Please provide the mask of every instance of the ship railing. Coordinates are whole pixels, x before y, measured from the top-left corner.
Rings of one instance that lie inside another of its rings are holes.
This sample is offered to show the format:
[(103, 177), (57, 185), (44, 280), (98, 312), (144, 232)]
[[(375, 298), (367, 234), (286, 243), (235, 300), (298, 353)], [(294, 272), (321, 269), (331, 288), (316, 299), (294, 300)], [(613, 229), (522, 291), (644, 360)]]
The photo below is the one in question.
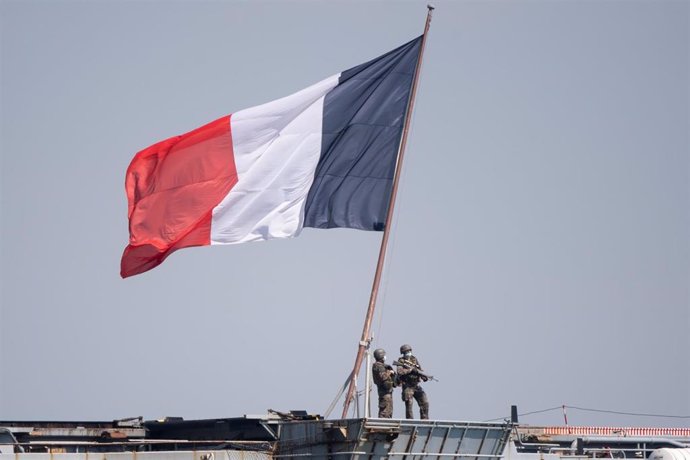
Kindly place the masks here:
[(222, 440), (197, 440), (161, 439), (153, 440), (110, 441), (106, 442), (49, 440), (43, 441), (21, 442), (12, 443), (12, 446), (21, 452), (30, 453), (100, 453), (159, 452), (169, 449), (159, 449), (168, 445), (172, 451), (180, 449), (187, 450), (194, 448), (210, 450), (239, 450), (269, 452), (273, 450), (273, 443), (268, 441), (244, 441)]

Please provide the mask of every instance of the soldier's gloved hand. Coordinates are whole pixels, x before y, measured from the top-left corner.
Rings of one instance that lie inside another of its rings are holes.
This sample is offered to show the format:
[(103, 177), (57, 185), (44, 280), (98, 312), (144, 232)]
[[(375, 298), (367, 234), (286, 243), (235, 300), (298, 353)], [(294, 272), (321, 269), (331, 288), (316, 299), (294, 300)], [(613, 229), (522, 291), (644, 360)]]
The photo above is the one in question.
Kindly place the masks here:
[(424, 375), (419, 377), (425, 382), (426, 382), (430, 379), (426, 376)]

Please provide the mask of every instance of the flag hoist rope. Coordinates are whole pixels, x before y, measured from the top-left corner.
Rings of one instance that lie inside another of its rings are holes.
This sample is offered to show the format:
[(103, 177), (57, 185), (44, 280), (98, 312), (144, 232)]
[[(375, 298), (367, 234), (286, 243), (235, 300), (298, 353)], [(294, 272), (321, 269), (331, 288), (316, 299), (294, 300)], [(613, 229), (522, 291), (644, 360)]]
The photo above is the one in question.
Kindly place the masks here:
[(385, 224), (378, 260), (367, 312), (355, 362), (350, 378), (348, 391), (345, 400), (342, 418), (346, 418), (350, 404), (354, 396), (358, 374), (361, 367), (364, 355), (370, 344), (370, 332), (382, 271), (384, 265), (387, 246), (399, 181), (408, 134), (424, 52), (426, 41), (434, 7), (429, 4), (422, 41), (417, 62), (408, 105), (405, 118), (392, 189), (390, 202)]

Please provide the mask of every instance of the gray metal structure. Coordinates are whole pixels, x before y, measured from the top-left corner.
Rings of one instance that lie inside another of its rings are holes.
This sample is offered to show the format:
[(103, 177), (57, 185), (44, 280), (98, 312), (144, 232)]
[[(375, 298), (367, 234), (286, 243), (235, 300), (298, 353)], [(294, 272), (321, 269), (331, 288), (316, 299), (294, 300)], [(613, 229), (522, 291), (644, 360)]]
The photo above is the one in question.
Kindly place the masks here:
[(656, 449), (669, 449), (670, 453), (686, 452), (690, 445), (690, 428), (592, 427), (563, 426), (559, 427), (537, 427), (510, 422), (496, 423), (453, 421), (363, 418), (326, 420), (303, 411), (279, 412), (270, 410), (268, 415), (204, 420), (186, 420), (179, 418), (145, 421), (140, 418), (102, 422), (0, 422), (0, 460), (104, 460), (108, 459), (159, 460), (231, 460), (238, 459), (259, 460), (312, 458), (333, 460), (348, 459), (370, 459), (413, 460), (419, 459), (506, 460), (567, 460), (624, 459), (647, 460)]
[(511, 429), (511, 425), (501, 424), (444, 421), (382, 419), (346, 419), (345, 420), (292, 422), (280, 426), (280, 441), (274, 457), (279, 458), (305, 457), (343, 459), (406, 459), (437, 458), (441, 459), (460, 458), (470, 460), (497, 459), (501, 457), (509, 437)]

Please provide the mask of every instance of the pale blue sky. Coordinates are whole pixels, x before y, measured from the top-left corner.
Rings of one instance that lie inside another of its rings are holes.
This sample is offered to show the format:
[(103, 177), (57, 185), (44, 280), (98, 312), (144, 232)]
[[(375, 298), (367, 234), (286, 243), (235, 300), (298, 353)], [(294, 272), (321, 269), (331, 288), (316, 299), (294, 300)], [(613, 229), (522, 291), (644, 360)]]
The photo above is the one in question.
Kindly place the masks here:
[[(227, 417), (298, 408), (323, 414), (353, 365), (382, 234), (347, 230), (307, 230), (297, 239), (254, 244), (182, 250), (149, 273), (125, 280), (119, 278), (119, 258), (128, 240), (124, 172), (135, 151), (238, 110), (278, 98), (381, 54), (422, 33), (425, 2), (17, 1), (0, 1), (2, 194), (1, 203), (0, 419), (109, 419), (133, 416)], [(438, 1), (431, 29), (397, 208), (396, 222), (374, 328), (375, 343), (394, 358), (401, 343), (411, 343), (422, 364), (441, 381), (427, 384), (432, 419), (484, 420), (509, 414), (510, 403), (523, 412), (566, 405), (640, 413), (690, 415), (690, 142), (689, 1)], [(690, 419), (637, 418), (570, 410), (571, 424), (687, 426)], [(523, 418), (528, 423), (562, 423), (558, 411)], [(396, 393), (395, 417), (405, 415)]]

